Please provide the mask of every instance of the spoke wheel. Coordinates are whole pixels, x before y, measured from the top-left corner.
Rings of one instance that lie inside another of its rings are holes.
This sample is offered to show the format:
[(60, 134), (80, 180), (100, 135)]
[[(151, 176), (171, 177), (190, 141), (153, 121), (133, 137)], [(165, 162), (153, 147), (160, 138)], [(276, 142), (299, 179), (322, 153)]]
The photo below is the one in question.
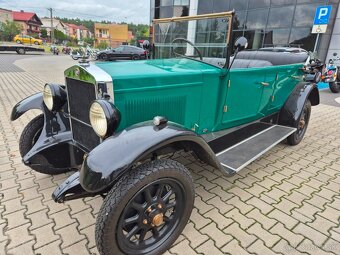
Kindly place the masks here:
[(292, 145), (296, 145), (301, 142), (306, 132), (308, 125), (311, 113), (311, 102), (308, 100), (307, 99), (304, 106), (296, 126), (297, 130), (291, 135), (287, 138), (287, 140), (288, 144)]
[(185, 226), (189, 218), (193, 207), (194, 197), (194, 189), (191, 176), (187, 169), (178, 162), (170, 160), (158, 160), (140, 166), (136, 168), (113, 187), (104, 201), (97, 220), (96, 229), (96, 240), (98, 249), (101, 254), (131, 254), (135, 255), (148, 254), (160, 254), (167, 250), (180, 234)]
[(145, 253), (153, 250), (162, 243), (162, 240), (167, 238), (175, 229), (180, 221), (185, 205), (184, 190), (181, 184), (174, 179), (164, 178), (165, 179), (158, 180), (146, 186), (144, 189), (140, 190), (128, 204), (121, 217), (118, 224), (118, 242), (121, 249), (128, 254), (133, 253), (136, 249)]

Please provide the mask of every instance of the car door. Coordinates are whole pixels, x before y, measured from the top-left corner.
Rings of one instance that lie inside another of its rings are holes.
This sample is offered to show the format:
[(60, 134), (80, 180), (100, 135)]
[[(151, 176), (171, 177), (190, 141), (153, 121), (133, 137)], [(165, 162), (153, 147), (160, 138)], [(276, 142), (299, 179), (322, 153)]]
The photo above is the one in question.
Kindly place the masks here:
[(278, 74), (278, 70), (276, 66), (268, 66), (270, 67), (266, 67), (262, 70), (265, 72), (265, 79), (264, 79), (262, 95), (259, 108), (259, 112), (264, 116), (269, 114), (270, 107), (272, 103), (275, 99), (274, 91), (277, 84)]
[(22, 42), (25, 43), (29, 43), (30, 41), (28, 36), (23, 36), (22, 38)]
[(113, 55), (114, 59), (123, 59), (124, 57), (123, 51), (123, 47), (122, 46), (115, 48), (113, 51)]
[(299, 64), (295, 64), (291, 65), (287, 65), (277, 66), (277, 79), (272, 95), (272, 99), (268, 108), (269, 113), (270, 112), (275, 112), (281, 109), (281, 108), (295, 87), (298, 82), (302, 81), (302, 74), (300, 70), (298, 69), (302, 66)]
[(265, 85), (265, 71), (261, 68), (249, 68), (245, 69), (235, 69), (230, 71), (229, 79), (227, 83), (228, 88), (227, 93), (225, 104), (223, 108), (223, 113), (222, 122), (228, 126), (233, 126), (242, 124), (256, 119), (261, 116), (260, 112), (260, 108), (262, 96)]

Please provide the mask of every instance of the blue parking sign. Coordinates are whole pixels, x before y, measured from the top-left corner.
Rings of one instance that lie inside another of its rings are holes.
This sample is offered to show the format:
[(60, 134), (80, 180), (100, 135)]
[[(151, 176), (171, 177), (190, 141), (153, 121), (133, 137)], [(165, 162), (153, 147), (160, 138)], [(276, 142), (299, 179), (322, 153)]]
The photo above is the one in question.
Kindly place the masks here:
[(330, 13), (331, 15), (332, 6), (318, 6), (316, 10), (314, 21), (314, 25), (327, 25), (329, 21)]

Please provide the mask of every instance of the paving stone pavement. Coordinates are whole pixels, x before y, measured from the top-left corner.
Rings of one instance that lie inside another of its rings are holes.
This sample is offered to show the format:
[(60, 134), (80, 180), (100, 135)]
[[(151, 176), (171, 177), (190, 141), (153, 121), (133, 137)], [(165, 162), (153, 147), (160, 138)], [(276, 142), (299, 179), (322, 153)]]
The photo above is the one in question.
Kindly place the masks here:
[[(196, 189), (195, 209), (184, 231), (173, 246), (164, 254), (237, 254), (340, 254), (340, 108), (324, 105), (313, 107), (310, 125), (303, 142), (293, 148), (282, 143), (278, 145), (238, 174), (230, 178), (223, 177), (220, 172), (195, 160), (191, 155), (180, 153), (173, 157), (188, 167), (194, 176)], [(94, 235), (95, 220), (102, 202), (100, 197), (82, 199), (61, 204), (54, 203), (51, 198), (51, 193), (69, 174), (51, 176), (34, 172), (22, 164), (18, 149), (18, 141), (23, 128), (39, 111), (30, 111), (14, 122), (8, 121), (12, 108), (18, 101), (42, 89), (46, 81), (63, 82), (62, 70), (73, 63), (67, 56), (58, 56), (20, 57), (15, 62), (6, 55), (0, 53), (0, 63), (8, 62), (13, 68), (0, 69), (0, 254), (28, 255), (33, 254), (47, 255), (56, 254), (98, 254), (95, 244)]]

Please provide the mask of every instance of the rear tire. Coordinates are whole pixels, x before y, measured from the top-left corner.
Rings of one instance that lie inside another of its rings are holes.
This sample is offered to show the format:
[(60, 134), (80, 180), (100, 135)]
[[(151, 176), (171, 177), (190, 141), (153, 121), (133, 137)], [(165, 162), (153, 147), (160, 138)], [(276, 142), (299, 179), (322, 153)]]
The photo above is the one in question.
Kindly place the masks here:
[(158, 160), (143, 164), (133, 169), (120, 179), (113, 187), (106, 197), (97, 217), (95, 234), (97, 247), (100, 254), (106, 255), (132, 254), (137, 255), (152, 255), (161, 254), (167, 250), (174, 243), (185, 227), (190, 217), (194, 202), (194, 187), (192, 178), (188, 170), (181, 164), (172, 160)]
[(20, 40), (16, 40), (16, 43), (21, 44), (21, 41)]
[(337, 81), (329, 83), (329, 87), (331, 91), (331, 92), (335, 93), (339, 93), (340, 91), (340, 82), (335, 82)]
[[(29, 122), (22, 132), (19, 142), (19, 148), (20, 154), (22, 158), (29, 152), (38, 140), (43, 129), (44, 125), (44, 115), (40, 114)], [(52, 175), (64, 173), (70, 171), (70, 169), (66, 169), (54, 168), (45, 164), (47, 163), (42, 159), (41, 160), (41, 165), (30, 166), (30, 169), (31, 168), (36, 171), (44, 174), (48, 174)], [(37, 158), (36, 161), (40, 161)]]
[(307, 99), (304, 106), (299, 118), (299, 120), (296, 125), (297, 131), (296, 131), (287, 138), (287, 143), (290, 145), (295, 145), (299, 144), (302, 140), (304, 136), (308, 126), (310, 118), (311, 112), (311, 103), (309, 99)]

